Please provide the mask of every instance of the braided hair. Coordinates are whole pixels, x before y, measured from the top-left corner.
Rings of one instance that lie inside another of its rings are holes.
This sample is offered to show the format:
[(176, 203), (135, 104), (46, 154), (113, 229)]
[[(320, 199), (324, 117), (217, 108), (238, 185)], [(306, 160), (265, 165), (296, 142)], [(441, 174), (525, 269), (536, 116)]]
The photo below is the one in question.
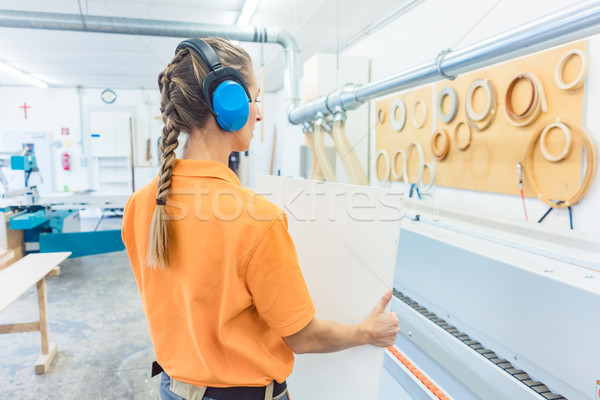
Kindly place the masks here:
[[(179, 136), (181, 132), (190, 133), (192, 129), (202, 129), (212, 116), (206, 101), (203, 97), (201, 88), (203, 79), (207, 76), (210, 71), (208, 67), (196, 52), (187, 48), (182, 48), (175, 56), (165, 69), (158, 76), (158, 83), (161, 95), (161, 109), (164, 126), (160, 142), (161, 160), (156, 198), (156, 207), (151, 224), (149, 236), (147, 258), (146, 262), (149, 267), (155, 269), (166, 269), (169, 261), (169, 239), (167, 203), (171, 185), (172, 170), (176, 160), (175, 151), (179, 144)], [(249, 55), (245, 50), (221, 38), (202, 39), (212, 47), (219, 57), (223, 66), (229, 66), (238, 70), (246, 82), (250, 82), (253, 78), (252, 73), (252, 63)]]

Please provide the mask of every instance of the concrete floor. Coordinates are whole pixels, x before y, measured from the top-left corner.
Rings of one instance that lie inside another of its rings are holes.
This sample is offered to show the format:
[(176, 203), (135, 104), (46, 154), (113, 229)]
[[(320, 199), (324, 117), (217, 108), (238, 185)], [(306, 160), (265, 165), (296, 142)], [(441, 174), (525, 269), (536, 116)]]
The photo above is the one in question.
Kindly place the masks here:
[[(47, 374), (35, 375), (34, 364), (41, 353), (40, 334), (35, 332), (0, 335), (0, 400), (55, 399), (157, 399), (159, 377), (150, 378), (150, 366), (154, 356), (139, 295), (126, 253), (126, 251), (69, 259), (61, 265), (61, 275), (47, 279), (47, 287), (50, 340), (58, 345), (58, 353)], [(0, 324), (33, 321), (38, 318), (37, 295), (34, 287), (0, 313)], [(102, 221), (102, 229), (113, 229), (121, 224), (119, 219)]]

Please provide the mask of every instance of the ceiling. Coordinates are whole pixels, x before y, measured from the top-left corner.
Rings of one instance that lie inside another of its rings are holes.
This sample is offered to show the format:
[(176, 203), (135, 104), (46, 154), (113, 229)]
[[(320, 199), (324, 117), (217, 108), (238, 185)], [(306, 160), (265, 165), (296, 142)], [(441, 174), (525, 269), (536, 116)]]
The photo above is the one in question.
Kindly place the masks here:
[[(180, 38), (171, 38), (82, 32), (0, 28), (0, 60), (45, 81), (51, 86), (63, 87), (114, 88), (155, 88), (157, 75), (169, 61)], [(279, 26), (293, 34), (301, 48), (301, 63), (314, 54), (320, 52), (335, 52), (365, 30), (370, 30), (414, 0), (261, 0), (249, 24), (257, 26)], [(132, 18), (140, 18), (231, 25), (235, 24), (245, 0), (152, 0), (31, 0), (20, 2), (12, 0), (0, 0), (0, 9), (27, 11), (80, 14), (80, 7), (83, 14)], [(266, 44), (264, 48), (265, 78), (265, 91), (276, 91), (283, 87), (283, 52), (278, 44)], [(242, 43), (252, 56), (256, 69), (261, 65), (261, 44)], [(0, 72), (0, 85), (23, 85), (22, 81)]]

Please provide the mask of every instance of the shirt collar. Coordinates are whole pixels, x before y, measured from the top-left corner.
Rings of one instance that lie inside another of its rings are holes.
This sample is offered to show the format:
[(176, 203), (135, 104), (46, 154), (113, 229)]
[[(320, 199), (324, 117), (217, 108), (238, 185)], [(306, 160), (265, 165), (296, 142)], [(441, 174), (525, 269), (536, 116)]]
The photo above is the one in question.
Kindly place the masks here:
[(185, 176), (212, 177), (224, 180), (239, 186), (241, 186), (241, 183), (237, 175), (226, 165), (218, 161), (204, 160), (176, 159), (175, 164), (173, 168), (172, 175)]

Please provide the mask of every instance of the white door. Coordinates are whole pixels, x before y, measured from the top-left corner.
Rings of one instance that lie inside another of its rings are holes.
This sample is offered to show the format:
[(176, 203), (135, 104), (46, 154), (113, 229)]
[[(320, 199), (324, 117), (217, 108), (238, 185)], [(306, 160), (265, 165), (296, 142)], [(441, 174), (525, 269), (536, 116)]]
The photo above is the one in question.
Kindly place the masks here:
[(131, 126), (131, 112), (122, 112), (92, 111), (90, 115), (90, 152), (92, 159), (93, 176), (94, 188), (102, 194), (127, 194), (132, 193)]

